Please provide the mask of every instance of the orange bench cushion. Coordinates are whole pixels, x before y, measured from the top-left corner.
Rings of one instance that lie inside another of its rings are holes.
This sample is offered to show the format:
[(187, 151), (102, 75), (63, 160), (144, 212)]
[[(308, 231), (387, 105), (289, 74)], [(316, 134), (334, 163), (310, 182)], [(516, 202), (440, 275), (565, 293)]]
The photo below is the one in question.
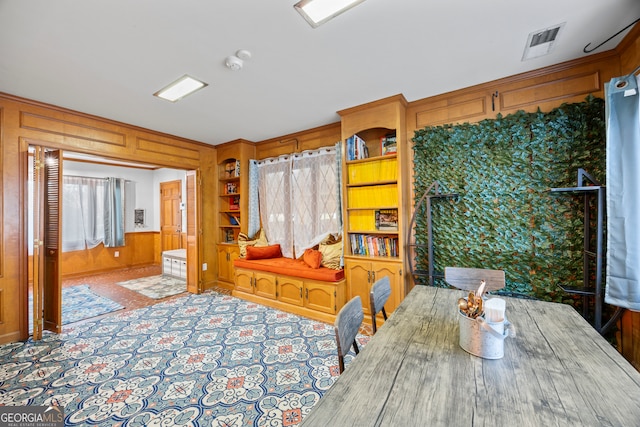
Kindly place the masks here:
[(322, 281), (335, 282), (344, 279), (344, 271), (321, 267), (317, 269), (312, 268), (302, 260), (298, 260), (284, 257), (279, 258), (248, 260), (241, 258), (234, 261), (235, 267), (268, 272), (284, 275), (305, 278)]

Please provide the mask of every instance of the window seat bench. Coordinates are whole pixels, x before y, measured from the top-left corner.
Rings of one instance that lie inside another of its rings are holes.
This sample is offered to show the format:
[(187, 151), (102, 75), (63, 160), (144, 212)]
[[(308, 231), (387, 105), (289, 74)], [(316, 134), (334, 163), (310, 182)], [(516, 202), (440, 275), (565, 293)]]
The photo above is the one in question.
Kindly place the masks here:
[(276, 258), (249, 260), (241, 258), (234, 261), (235, 273), (235, 286), (232, 294), (240, 298), (306, 317), (325, 322), (333, 323), (336, 315), (345, 302), (346, 294), (346, 283), (343, 270), (336, 270), (323, 267), (316, 269), (309, 267), (304, 261), (283, 257)]

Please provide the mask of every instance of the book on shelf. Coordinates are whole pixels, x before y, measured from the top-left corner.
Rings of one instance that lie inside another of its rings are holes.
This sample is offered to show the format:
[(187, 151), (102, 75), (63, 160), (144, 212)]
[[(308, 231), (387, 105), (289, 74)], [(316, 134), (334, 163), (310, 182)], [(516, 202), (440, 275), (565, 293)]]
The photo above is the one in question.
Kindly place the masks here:
[(369, 151), (365, 141), (357, 135), (355, 134), (347, 139), (346, 144), (346, 150), (347, 160), (353, 160), (364, 159), (369, 157)]
[(238, 191), (238, 186), (236, 182), (227, 182), (226, 184), (225, 191), (226, 189), (226, 194), (236, 194)]
[(398, 209), (381, 209), (375, 211), (375, 222), (376, 230), (383, 231), (398, 231)]
[(229, 214), (228, 212), (227, 216), (228, 214), (229, 221), (231, 225), (240, 225), (240, 217), (237, 215)]
[(394, 257), (398, 257), (398, 240), (396, 237), (384, 236), (378, 236), (363, 234), (350, 234), (351, 246), (351, 251), (352, 255), (377, 256)]
[(229, 210), (239, 210), (240, 208), (240, 196), (233, 196), (229, 198)]
[(388, 155), (397, 153), (397, 143), (395, 134), (389, 134), (381, 138), (381, 155)]

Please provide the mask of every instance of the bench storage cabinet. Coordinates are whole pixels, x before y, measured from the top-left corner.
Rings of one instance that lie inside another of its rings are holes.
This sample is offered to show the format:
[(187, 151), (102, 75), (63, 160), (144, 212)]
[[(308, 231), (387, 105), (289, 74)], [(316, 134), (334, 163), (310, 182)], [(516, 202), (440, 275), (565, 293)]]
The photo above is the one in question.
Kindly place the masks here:
[[(305, 270), (299, 270), (301, 261), (279, 257), (273, 264), (263, 260), (248, 261), (241, 259), (235, 261), (235, 286), (233, 295), (244, 299), (303, 316), (330, 323), (334, 321), (336, 315), (345, 302), (346, 292), (346, 283), (343, 272), (324, 268), (312, 270), (309, 275), (321, 277), (321, 273), (326, 273), (330, 281), (313, 278), (295, 276), (294, 274), (305, 274)], [(286, 265), (290, 266), (283, 271), (291, 274), (282, 274), (283, 269)], [(270, 268), (276, 271), (264, 271)], [(317, 270), (330, 270), (322, 272)]]
[(162, 273), (163, 275), (186, 280), (187, 269), (186, 260), (186, 249), (176, 249), (162, 252)]
[(255, 295), (261, 297), (272, 299), (276, 299), (276, 294), (277, 276), (274, 274), (242, 269), (236, 269), (235, 274), (235, 290), (246, 293)]

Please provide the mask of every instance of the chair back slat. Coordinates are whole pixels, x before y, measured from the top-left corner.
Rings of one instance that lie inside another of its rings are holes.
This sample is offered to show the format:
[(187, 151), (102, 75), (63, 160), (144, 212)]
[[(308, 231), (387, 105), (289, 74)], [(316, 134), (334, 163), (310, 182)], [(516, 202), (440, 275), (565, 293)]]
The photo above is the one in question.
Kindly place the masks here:
[(451, 267), (445, 267), (445, 281), (450, 285), (459, 289), (470, 291), (472, 290), (476, 291), (483, 279), (486, 283), (485, 288), (485, 292), (487, 292), (501, 289), (505, 287), (505, 274), (503, 270), (497, 270), (473, 268)]

